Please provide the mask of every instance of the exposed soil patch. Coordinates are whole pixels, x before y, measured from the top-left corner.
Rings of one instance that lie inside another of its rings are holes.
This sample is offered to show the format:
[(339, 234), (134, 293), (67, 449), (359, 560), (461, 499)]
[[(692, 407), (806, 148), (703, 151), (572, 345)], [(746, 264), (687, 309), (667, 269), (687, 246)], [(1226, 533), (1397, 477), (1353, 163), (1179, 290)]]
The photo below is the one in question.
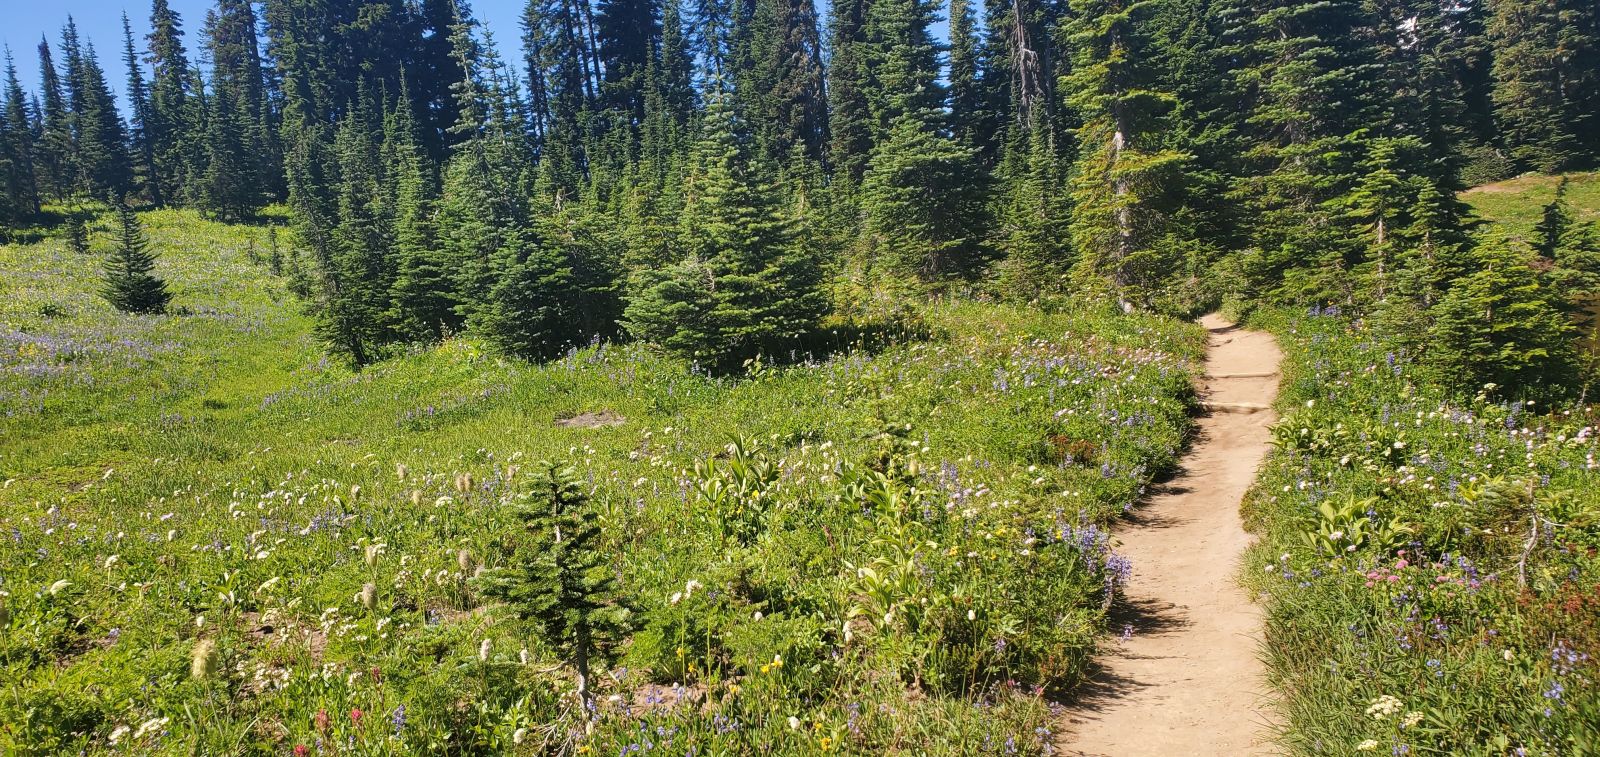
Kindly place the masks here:
[(555, 419), (554, 425), (559, 427), (582, 428), (594, 428), (620, 426), (626, 423), (626, 418), (609, 410), (604, 410), (596, 412), (585, 412), (571, 417)]

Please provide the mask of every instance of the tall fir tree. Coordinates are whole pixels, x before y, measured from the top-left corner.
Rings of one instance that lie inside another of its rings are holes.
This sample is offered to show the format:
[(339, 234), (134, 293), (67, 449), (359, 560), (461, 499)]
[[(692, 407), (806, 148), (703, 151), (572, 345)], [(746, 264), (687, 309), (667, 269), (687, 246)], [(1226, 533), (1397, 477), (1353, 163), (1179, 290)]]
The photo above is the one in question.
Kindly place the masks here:
[(461, 10), (455, 0), (420, 0), (417, 9), (418, 40), (408, 72), (408, 88), (412, 95), (419, 117), (419, 136), (433, 161), (442, 162), (446, 155), (446, 148), (454, 142), (448, 131), (459, 119), (459, 110), (451, 88), (460, 73), (452, 54), (451, 31)]
[(0, 96), (0, 159), (4, 164), (0, 179), (3, 183), (4, 204), (5, 208), (0, 218), (12, 222), (37, 214), (40, 209), (41, 201), (36, 172), (37, 147), (35, 139), (31, 109), (19, 79), (11, 53), (8, 47), (5, 52), (5, 71), (4, 92)]
[(1389, 295), (1397, 249), (1401, 246), (1400, 232), (1414, 203), (1418, 185), (1426, 178), (1408, 175), (1404, 170), (1405, 154), (1423, 151), (1422, 141), (1414, 137), (1373, 139), (1369, 143), (1369, 152), (1359, 165), (1360, 178), (1349, 193), (1335, 200), (1345, 221), (1355, 227), (1349, 241), (1356, 249), (1346, 257), (1354, 260), (1365, 259), (1364, 268), (1352, 272), (1359, 275), (1351, 281), (1361, 285), (1361, 295), (1380, 303)]
[(463, 20), (451, 31), (459, 77), (454, 88), (460, 120), (450, 129), (458, 143), (444, 171), (442, 193), (438, 213), (439, 245), (454, 277), (460, 317), (470, 321), (490, 299), (490, 292), (503, 271), (509, 243), (519, 239), (528, 226), (530, 209), (525, 195), (517, 191), (527, 165), (516, 140), (497, 119), (496, 64), (489, 51), (476, 40), (472, 23)]
[[(1593, 129), (1600, 129), (1582, 103), (1583, 94), (1572, 89), (1574, 75), (1581, 81), (1579, 70), (1593, 66), (1596, 42), (1572, 27), (1576, 20), (1581, 30), (1582, 2), (1570, 4), (1563, 0), (1494, 0), (1488, 31), (1494, 46), (1494, 107), (1501, 140), (1518, 167), (1552, 173), (1584, 162), (1583, 143)], [(1589, 2), (1587, 14), (1591, 17), (1597, 12)], [(1574, 58), (1570, 54), (1585, 51), (1589, 54)]]
[(1043, 296), (1065, 294), (1068, 290), (1068, 272), (1073, 263), (1069, 229), (1071, 210), (1065, 162), (1054, 145), (1048, 128), (1041, 125), (1028, 129), (1010, 129), (1001, 164), (997, 168), (998, 197), (995, 234), (999, 251), (1004, 257), (999, 266), (999, 287), (1005, 295), (1024, 300), (1034, 300)]
[(42, 99), (39, 111), (41, 135), (38, 145), (37, 180), (42, 195), (58, 201), (68, 198), (78, 191), (77, 168), (70, 110), (48, 40), (41, 38), (38, 48)]
[(334, 143), (339, 173), (337, 194), (338, 220), (333, 230), (334, 256), (331, 271), (341, 279), (336, 299), (331, 301), (319, 326), (325, 340), (360, 366), (380, 358), (383, 346), (392, 341), (387, 314), (394, 278), (394, 265), (392, 219), (386, 211), (378, 146), (374, 138), (375, 106), (364, 90), (337, 130)]
[(148, 114), (144, 124), (144, 137), (150, 146), (154, 168), (154, 190), (165, 202), (174, 202), (186, 196), (200, 135), (191, 120), (193, 115), (191, 104), (191, 68), (183, 45), (181, 17), (169, 7), (167, 0), (152, 0), (147, 60), (152, 66)]
[(791, 220), (781, 211), (776, 194), (758, 161), (751, 160), (750, 135), (738, 118), (732, 96), (713, 74), (707, 95), (707, 108), (685, 189), (686, 199), (679, 235), (683, 256), (680, 262), (661, 268), (636, 271), (632, 282), (633, 292), (625, 313), (626, 328), (635, 335), (720, 372), (737, 367), (742, 360), (774, 349), (810, 331), (827, 308), (819, 267), (811, 251), (797, 247)]
[(1557, 0), (1561, 29), (1558, 38), (1558, 53), (1563, 65), (1563, 85), (1567, 107), (1567, 117), (1583, 151), (1582, 164), (1592, 168), (1600, 165), (1600, 5), (1586, 0)]
[(749, 122), (756, 125), (757, 148), (762, 159), (775, 164), (787, 162), (793, 154), (811, 161), (822, 161), (829, 136), (820, 29), (813, 4), (805, 0), (755, 0), (748, 5), (748, 12), (738, 17), (739, 72), (734, 81)]
[(245, 161), (239, 180), (254, 185), (262, 198), (282, 196), (281, 156), (277, 141), (275, 117), (267, 98), (267, 83), (258, 42), (257, 19), (252, 4), (246, 0), (219, 0), (214, 14), (208, 14), (205, 26), (206, 47), (211, 57), (212, 101), (226, 97), (232, 101), (229, 107)]
[(943, 87), (938, 83), (940, 48), (929, 32), (936, 10), (927, 0), (880, 0), (872, 6), (868, 26), (868, 60), (872, 78), (867, 100), (874, 118), (876, 136), (861, 188), (860, 205), (863, 217), (862, 252), (876, 264), (875, 284), (888, 284), (892, 278), (910, 276), (925, 284), (939, 284), (976, 273), (987, 257), (987, 187), (977, 165), (975, 151), (949, 137)]
[(865, 30), (869, 0), (841, 0), (833, 5), (829, 24), (830, 58), (827, 74), (828, 97), (830, 106), (830, 140), (828, 150), (828, 162), (833, 170), (834, 185), (842, 205), (846, 205), (864, 177), (873, 139), (873, 132), (867, 94), (870, 84), (867, 71), (867, 54)]
[(265, 195), (259, 182), (254, 153), (250, 151), (248, 134), (251, 128), (248, 115), (241, 111), (241, 103), (236, 91), (231, 88), (212, 92), (203, 137), (205, 160), (203, 172), (193, 178), (192, 195), (197, 206), (217, 218), (228, 221), (238, 221), (248, 218), (264, 203)]
[(1364, 4), (1351, 0), (1305, 3), (1298, 0), (1236, 0), (1221, 11), (1228, 51), (1238, 63), (1234, 73), (1236, 95), (1250, 108), (1242, 130), (1248, 146), (1239, 169), (1243, 175), (1234, 196), (1254, 214), (1250, 237), (1259, 256), (1247, 265), (1248, 287), (1287, 299), (1314, 302), (1336, 300), (1348, 292), (1346, 274), (1351, 266), (1345, 228), (1331, 217), (1338, 209), (1329, 202), (1347, 193), (1356, 181), (1357, 164), (1366, 153), (1365, 141), (1390, 121), (1386, 100), (1376, 88), (1381, 81), (1381, 66), (1375, 46), (1377, 19)]
[(131, 26), (125, 13), (122, 18), (124, 38), (123, 62), (127, 70), (127, 89), (124, 96), (128, 103), (130, 115), (128, 126), (129, 153), (133, 162), (134, 188), (153, 204), (162, 205), (164, 201), (157, 175), (153, 146), (150, 140), (151, 103), (141, 61), (135, 49)]
[(975, 17), (969, 0), (951, 0), (949, 18), (949, 92), (950, 128), (953, 135), (959, 142), (976, 147), (986, 144), (993, 136), (980, 68), (982, 64), (978, 34), (975, 28)]
[(587, 174), (585, 136), (593, 105), (587, 93), (593, 89), (585, 62), (592, 57), (581, 11), (573, 0), (529, 0), (523, 16), (525, 67), (530, 78), (530, 92), (534, 94), (534, 116), (539, 134), (540, 193), (555, 204), (576, 198)]
[(1072, 55), (1072, 73), (1062, 81), (1068, 104), (1081, 124), (1077, 130), (1079, 153), (1072, 186), (1073, 210), (1071, 233), (1078, 257), (1076, 265), (1079, 281), (1092, 290), (1105, 283), (1124, 308), (1149, 307), (1175, 266), (1170, 254), (1171, 213), (1188, 154), (1164, 145), (1162, 139), (1177, 103), (1171, 94), (1160, 92), (1149, 39), (1141, 26), (1152, 5), (1138, 0), (1075, 0), (1064, 35)]
[[(127, 133), (92, 43), (73, 55), (69, 78), (75, 138), (75, 151), (83, 184), (89, 192), (104, 199), (120, 202), (132, 183), (132, 166), (127, 147)], [(75, 48), (76, 31), (69, 17), (69, 37), (75, 41), (66, 47)]]
[(388, 157), (386, 173), (394, 195), (394, 255), (395, 277), (390, 289), (390, 309), (386, 316), (401, 339), (420, 342), (437, 341), (460, 329), (462, 323), (456, 309), (459, 305), (448, 266), (439, 251), (436, 217), (439, 200), (439, 188), (432, 164), (419, 136), (420, 127), (415, 118), (410, 96), (402, 96), (395, 104), (386, 122), (385, 152)]

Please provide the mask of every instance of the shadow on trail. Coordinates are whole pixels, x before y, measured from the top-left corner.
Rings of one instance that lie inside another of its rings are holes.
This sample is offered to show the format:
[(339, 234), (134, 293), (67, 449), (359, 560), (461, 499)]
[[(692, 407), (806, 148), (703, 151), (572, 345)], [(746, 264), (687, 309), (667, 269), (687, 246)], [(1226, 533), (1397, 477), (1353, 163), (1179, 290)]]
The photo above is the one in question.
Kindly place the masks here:
[[(1134, 636), (1151, 636), (1181, 631), (1191, 625), (1187, 609), (1160, 600), (1132, 599), (1123, 596), (1114, 602), (1107, 615), (1107, 626), (1115, 633), (1131, 632)], [(1064, 698), (1063, 703), (1091, 712), (1097, 712), (1126, 697), (1156, 684), (1115, 673), (1107, 666), (1098, 661), (1092, 664), (1084, 680)], [(1107, 645), (1102, 654), (1115, 657), (1133, 656), (1117, 642), (1113, 641)]]

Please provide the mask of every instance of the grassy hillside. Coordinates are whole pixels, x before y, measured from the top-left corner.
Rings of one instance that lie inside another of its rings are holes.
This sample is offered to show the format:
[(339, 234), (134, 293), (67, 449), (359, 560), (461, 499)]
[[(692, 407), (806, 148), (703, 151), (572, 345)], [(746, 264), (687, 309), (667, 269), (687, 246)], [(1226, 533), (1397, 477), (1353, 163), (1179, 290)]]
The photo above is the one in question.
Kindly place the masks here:
[[(74, 256), (57, 240), (1, 248), (0, 337), (0, 598), (1, 750), (9, 752), (320, 753), (473, 753), (557, 745), (595, 754), (669, 747), (673, 752), (1042, 753), (1050, 740), (1044, 691), (1070, 687), (1081, 675), (1101, 625), (1106, 592), (1127, 572), (1102, 530), (1177, 453), (1189, 428), (1190, 379), (1203, 343), (1199, 329), (1154, 318), (1030, 311), (972, 303), (932, 306), (885, 347), (820, 357), (734, 379), (711, 377), (635, 345), (599, 344), (543, 366), (497, 359), (459, 339), (354, 374), (323, 359), (283, 282), (249, 259), (264, 246), (262, 229), (211, 224), (183, 211), (144, 215), (182, 314), (128, 317), (97, 300), (97, 261)], [(499, 566), (516, 532), (511, 503), (546, 458), (575, 464), (598, 503), (605, 555), (633, 611), (634, 632), (600, 682), (600, 710), (581, 713), (560, 657), (479, 592), (478, 568)]]
[[(1553, 200), (1559, 176), (1526, 176), (1471, 188), (1462, 194), (1462, 198), (1485, 220), (1501, 225), (1512, 235), (1526, 239), (1542, 216), (1543, 207)], [(1578, 218), (1585, 221), (1600, 221), (1600, 173), (1568, 173), (1567, 198), (1575, 210)]]

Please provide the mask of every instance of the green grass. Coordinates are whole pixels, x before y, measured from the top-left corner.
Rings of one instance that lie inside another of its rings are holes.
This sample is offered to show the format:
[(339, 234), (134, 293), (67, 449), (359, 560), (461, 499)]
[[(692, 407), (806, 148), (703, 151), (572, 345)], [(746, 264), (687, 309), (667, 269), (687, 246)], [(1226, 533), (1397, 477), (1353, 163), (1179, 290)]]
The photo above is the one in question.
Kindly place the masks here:
[[(1526, 240), (1530, 238), (1534, 228), (1541, 218), (1543, 209), (1554, 197), (1559, 177), (1538, 175), (1521, 177), (1472, 188), (1463, 193), (1462, 197), (1481, 218), (1501, 226), (1514, 237)], [(1568, 174), (1567, 199), (1581, 221), (1600, 222), (1600, 172)]]
[[(5, 290), (0, 293), (0, 603), (0, 751), (13, 752), (287, 753), (297, 746), (375, 753), (488, 753), (564, 746), (602, 754), (649, 745), (679, 753), (1043, 753), (1050, 739), (1047, 699), (1080, 679), (1103, 625), (1103, 602), (1126, 571), (1103, 530), (1178, 453), (1189, 430), (1190, 382), (1204, 341), (1198, 328), (1158, 318), (948, 302), (922, 313), (931, 338), (813, 359), (738, 379), (710, 377), (638, 345), (596, 345), (542, 366), (501, 359), (463, 338), (353, 373), (323, 357), (284, 282), (250, 261), (247, 249), (265, 250), (264, 228), (218, 225), (181, 211), (144, 214), (180, 314), (131, 317), (111, 312), (96, 296), (98, 261), (75, 257), (56, 239), (0, 248)], [(523, 468), (543, 458), (572, 460), (591, 483), (619, 584), (638, 608), (634, 633), (600, 683), (602, 707), (589, 718), (573, 708), (571, 676), (508, 614), (483, 602), (471, 577), (480, 565), (498, 565), (514, 526), (508, 503), (528, 477)], [(727, 473), (695, 469), (735, 440), (781, 473), (756, 499), (708, 501), (695, 488)], [(627, 419), (619, 426), (569, 428), (555, 420), (605, 410)], [(217, 646), (217, 665), (192, 676), (191, 655), (203, 640)], [(881, 433), (886, 424), (911, 425), (898, 443)], [(368, 582), (378, 591), (371, 610), (357, 596)], [(889, 458), (887, 479), (867, 473)]]
[(1281, 420), (1274, 429), (1274, 448), (1245, 505), (1246, 518), (1262, 538), (1245, 560), (1246, 582), (1266, 596), (1267, 617), (1262, 650), (1280, 704), (1283, 743), (1292, 754), (1577, 755), (1600, 751), (1600, 689), (1595, 654), (1600, 651), (1600, 476), (1594, 412), (1554, 411), (1528, 403), (1445, 395), (1429, 385), (1409, 355), (1386, 346), (1386, 335), (1368, 324), (1335, 315), (1271, 313), (1257, 317), (1278, 334), (1287, 354)]

